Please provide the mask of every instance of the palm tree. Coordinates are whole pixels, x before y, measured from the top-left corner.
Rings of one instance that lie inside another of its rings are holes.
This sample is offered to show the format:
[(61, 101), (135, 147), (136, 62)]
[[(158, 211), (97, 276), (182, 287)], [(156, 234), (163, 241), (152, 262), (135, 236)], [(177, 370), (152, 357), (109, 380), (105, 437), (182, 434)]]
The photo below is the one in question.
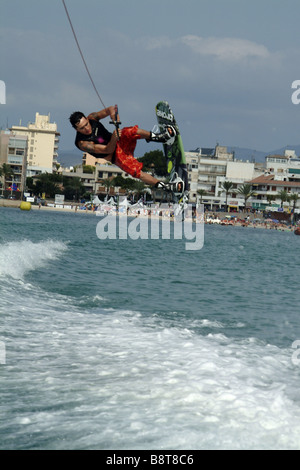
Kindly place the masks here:
[(133, 191), (139, 196), (144, 193), (146, 186), (142, 181), (135, 181), (135, 183)]
[(254, 191), (252, 191), (252, 188), (251, 184), (244, 184), (238, 188), (237, 191), (237, 192), (241, 194), (244, 198), (245, 210), (247, 205), (247, 200), (254, 195)]
[(107, 199), (110, 189), (110, 187), (114, 185), (114, 179), (107, 178), (102, 181), (103, 184), (106, 189), (106, 197)]
[(221, 184), (221, 188), (225, 191), (226, 195), (226, 198), (225, 207), (227, 213), (228, 204), (227, 204), (229, 192), (231, 191), (233, 187), (233, 183), (230, 181), (226, 181)]
[(203, 196), (205, 196), (207, 194), (205, 190), (203, 189), (199, 189), (198, 191), (197, 189), (197, 193), (200, 197), (200, 204), (202, 204), (202, 200)]
[(290, 201), (293, 201), (293, 226), (295, 223), (295, 211), (298, 199), (299, 199), (299, 195), (298, 193), (294, 193), (290, 195)]
[(276, 199), (274, 195), (269, 194), (266, 198), (269, 205)]
[(283, 202), (287, 201), (288, 199), (288, 195), (287, 191), (283, 190), (278, 193), (277, 197), (281, 199), (281, 208), (283, 208)]
[(78, 201), (81, 196), (83, 195), (84, 191), (84, 187), (83, 185), (80, 177), (73, 177), (71, 178), (65, 178), (63, 179), (64, 193), (67, 199), (72, 199)]
[(6, 187), (6, 183), (7, 179), (11, 179), (14, 174), (13, 170), (12, 170), (11, 166), (3, 162), (2, 167), (0, 167), (1, 172), (0, 177), (1, 175), (4, 179), (4, 190)]
[(54, 173), (43, 173), (41, 174), (40, 174), (35, 183), (34, 188), (34, 193), (37, 195), (41, 195), (44, 193), (49, 197), (54, 198), (55, 194), (61, 194), (62, 178), (62, 176)]
[[(3, 175), (3, 171), (1, 165), (0, 168), (0, 180), (1, 182), (1, 179)], [(0, 182), (0, 189), (1, 187), (2, 189), (2, 196), (3, 194), (3, 184)]]

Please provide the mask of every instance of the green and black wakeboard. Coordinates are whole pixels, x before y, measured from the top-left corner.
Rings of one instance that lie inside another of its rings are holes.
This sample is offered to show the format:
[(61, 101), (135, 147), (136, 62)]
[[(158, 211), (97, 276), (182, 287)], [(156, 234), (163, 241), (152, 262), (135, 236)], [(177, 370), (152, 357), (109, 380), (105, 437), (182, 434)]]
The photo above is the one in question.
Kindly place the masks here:
[(172, 182), (179, 178), (183, 181), (183, 187), (181, 192), (174, 193), (175, 202), (188, 201), (188, 195), (189, 186), (188, 181), (188, 173), (184, 149), (182, 140), (178, 126), (171, 108), (167, 101), (160, 101), (156, 106), (155, 110), (156, 112), (157, 120), (160, 131), (163, 132), (170, 125), (176, 129), (176, 136), (174, 137), (168, 142), (163, 145), (167, 166), (167, 170), (169, 177), (169, 182)]

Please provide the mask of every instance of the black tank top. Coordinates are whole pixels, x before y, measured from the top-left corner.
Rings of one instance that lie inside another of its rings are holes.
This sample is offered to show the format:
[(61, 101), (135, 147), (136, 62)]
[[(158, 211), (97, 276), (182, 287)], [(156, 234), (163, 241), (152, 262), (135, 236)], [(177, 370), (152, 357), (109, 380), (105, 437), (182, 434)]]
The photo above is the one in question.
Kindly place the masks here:
[[(98, 144), (107, 145), (111, 138), (112, 134), (98, 121), (90, 119), (89, 121), (91, 125), (92, 129), (92, 133), (89, 135), (84, 135), (77, 131), (75, 142), (76, 147), (80, 149), (79, 144), (80, 141), (85, 141), (92, 142)], [(97, 158), (108, 156), (110, 154), (98, 154), (91, 152), (87, 152), (91, 155)]]

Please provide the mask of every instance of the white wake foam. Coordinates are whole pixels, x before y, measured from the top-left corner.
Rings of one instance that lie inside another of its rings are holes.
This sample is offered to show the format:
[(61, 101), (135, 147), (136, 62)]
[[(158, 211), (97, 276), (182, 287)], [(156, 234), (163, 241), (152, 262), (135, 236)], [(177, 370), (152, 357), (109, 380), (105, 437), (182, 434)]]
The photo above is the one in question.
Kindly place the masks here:
[(40, 268), (46, 265), (47, 261), (59, 258), (63, 252), (67, 249), (67, 244), (57, 241), (50, 240), (34, 243), (28, 240), (24, 240), (19, 242), (9, 242), (0, 246), (0, 276), (8, 276), (17, 279), (22, 279), (27, 272)]

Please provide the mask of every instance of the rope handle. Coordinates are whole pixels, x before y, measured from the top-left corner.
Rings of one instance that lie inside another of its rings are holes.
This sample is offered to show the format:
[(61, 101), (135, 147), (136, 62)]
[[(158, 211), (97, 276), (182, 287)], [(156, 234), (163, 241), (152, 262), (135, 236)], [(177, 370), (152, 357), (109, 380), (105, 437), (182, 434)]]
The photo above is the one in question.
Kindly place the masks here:
[(119, 139), (119, 128), (121, 124), (121, 120), (120, 122), (119, 118), (118, 106), (116, 103), (115, 108), (115, 119), (111, 121), (110, 120), (110, 124), (116, 125), (115, 126), (117, 133), (118, 141)]

